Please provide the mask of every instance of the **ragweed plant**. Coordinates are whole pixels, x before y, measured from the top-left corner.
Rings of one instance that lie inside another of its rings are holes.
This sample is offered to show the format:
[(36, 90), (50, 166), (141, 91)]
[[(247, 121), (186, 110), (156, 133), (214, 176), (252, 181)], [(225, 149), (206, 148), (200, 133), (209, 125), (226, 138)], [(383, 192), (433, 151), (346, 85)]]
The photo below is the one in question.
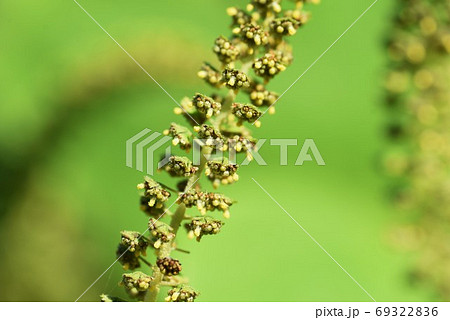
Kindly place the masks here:
[(391, 70), (388, 75), (386, 83), (388, 104), (390, 108), (391, 123), (388, 128), (389, 137), (393, 142), (391, 152), (385, 156), (386, 167), (389, 173), (396, 178), (395, 203), (410, 214), (410, 222), (396, 230), (396, 242), (403, 248), (417, 251), (419, 257), (416, 267), (412, 274), (412, 279), (432, 284), (443, 299), (448, 300), (450, 296), (450, 128), (450, 0), (398, 0), (394, 24), (388, 43), (388, 49)]
[[(122, 231), (117, 253), (118, 260), (125, 270), (134, 270), (141, 267), (142, 263), (150, 268), (148, 274), (138, 271), (123, 274), (121, 284), (131, 298), (141, 301), (156, 301), (162, 285), (171, 287), (165, 300), (177, 302), (194, 300), (200, 294), (187, 284), (187, 279), (181, 275), (183, 270), (181, 262), (171, 256), (174, 250), (178, 250), (175, 242), (179, 229), (183, 225), (189, 237), (201, 241), (203, 237), (218, 234), (225, 223), (216, 216), (216, 210), (226, 219), (230, 217), (230, 208), (235, 202), (224, 194), (203, 190), (198, 181), (205, 174), (215, 188), (238, 181), (238, 164), (224, 157), (212, 158), (212, 154), (217, 151), (232, 150), (234, 154), (243, 152), (250, 160), (257, 141), (251, 135), (250, 124), (257, 128), (261, 125), (260, 118), (266, 112), (273, 113), (278, 95), (267, 88), (270, 81), (289, 66), (293, 62), (292, 49), (286, 39), (296, 33), (298, 29), (308, 21), (309, 14), (303, 10), (305, 2), (318, 2), (318, 0), (295, 0), (287, 11), (282, 9), (281, 0), (251, 0), (245, 10), (232, 7), (226, 11), (231, 18), (231, 33), (230, 37), (220, 36), (214, 41), (212, 48), (219, 62), (218, 66), (205, 62), (198, 73), (199, 77), (217, 91), (210, 95), (195, 93), (192, 98), (184, 98), (175, 113), (184, 117), (191, 127), (187, 127), (174, 122), (164, 133), (172, 138), (172, 144), (188, 152), (194, 146), (194, 139), (202, 139), (201, 158), (198, 164), (186, 157), (172, 155), (163, 169), (171, 176), (179, 179), (174, 188), (170, 188), (148, 177), (137, 186), (141, 192), (140, 207), (150, 218), (147, 230), (149, 234), (144, 234), (134, 231)], [(173, 213), (167, 203), (175, 193), (178, 206)], [(151, 263), (144, 257), (151, 248), (157, 260)], [(235, 101), (239, 91), (247, 95), (248, 102)], [(117, 301), (119, 300), (102, 294), (102, 301)], [(189, 216), (186, 210), (191, 208), (194, 213)]]

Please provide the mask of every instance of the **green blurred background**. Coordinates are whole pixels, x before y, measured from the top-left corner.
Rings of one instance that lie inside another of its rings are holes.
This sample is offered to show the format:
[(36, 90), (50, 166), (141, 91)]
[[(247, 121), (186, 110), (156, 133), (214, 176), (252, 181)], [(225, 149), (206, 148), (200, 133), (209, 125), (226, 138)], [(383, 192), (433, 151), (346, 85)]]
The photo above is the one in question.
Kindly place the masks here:
[[(72, 1), (1, 0), (0, 101), (0, 247), (2, 258), (0, 266), (0, 300), (74, 301), (114, 260), (120, 229), (144, 231), (148, 219), (139, 211), (136, 184), (142, 180), (142, 173), (125, 166), (125, 141), (144, 128), (161, 131), (177, 118), (172, 112), (175, 103), (126, 56), (114, 42)], [(191, 254), (176, 253), (192, 285), (202, 293), (198, 301), (369, 301), (368, 297), (251, 179), (256, 179), (378, 301), (417, 301), (434, 299), (432, 288), (410, 286), (408, 273), (415, 258), (412, 254), (399, 253), (391, 244), (390, 230), (402, 216), (389, 204), (389, 182), (378, 165), (385, 146), (382, 80), (387, 62), (384, 44), (394, 9), (391, 1), (381, 0), (279, 101), (276, 115), (266, 117), (255, 135), (261, 138), (314, 138), (327, 166), (310, 163), (294, 167), (299, 148), (290, 147), (289, 166), (278, 166), (278, 147), (267, 147), (261, 151), (269, 166), (251, 165), (240, 170), (240, 183), (219, 189), (239, 202), (231, 209), (232, 217), (218, 236), (204, 238), (201, 243), (190, 241), (181, 233), (179, 247), (189, 249)], [(119, 1), (81, 0), (82, 4), (161, 84), (177, 101), (198, 91), (208, 94), (211, 90), (195, 76), (202, 60), (215, 61), (210, 48), (219, 34), (227, 35), (230, 21), (224, 10), (231, 5), (245, 5), (246, 1), (212, 0)], [(293, 65), (273, 82), (271, 90), (282, 92), (371, 4), (371, 0), (322, 1), (319, 6), (310, 6), (313, 18), (292, 40), (296, 59)], [(122, 270), (117, 263), (80, 300), (97, 302), (99, 294), (124, 295), (117, 286)], [(161, 174), (161, 181), (171, 183), (166, 175)]]

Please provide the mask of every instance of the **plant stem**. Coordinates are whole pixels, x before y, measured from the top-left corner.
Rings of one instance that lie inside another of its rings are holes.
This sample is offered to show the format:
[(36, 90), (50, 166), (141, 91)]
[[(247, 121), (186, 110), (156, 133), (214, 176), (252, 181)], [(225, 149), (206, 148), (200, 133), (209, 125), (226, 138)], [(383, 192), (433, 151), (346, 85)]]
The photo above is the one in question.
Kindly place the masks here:
[[(184, 204), (180, 204), (171, 218), (170, 225), (172, 228), (175, 235), (174, 239), (171, 241), (163, 244), (158, 251), (157, 255), (157, 259), (168, 257), (173, 249), (173, 242), (175, 241), (178, 230), (185, 215), (186, 208)], [(199, 168), (196, 173), (189, 179), (187, 184), (183, 192), (185, 193), (194, 188), (202, 174), (204, 170), (207, 161), (207, 157), (212, 151), (210, 147), (203, 147), (202, 150), (200, 163)], [(156, 264), (153, 268), (153, 275), (154, 279), (153, 281), (152, 290), (149, 291), (148, 300), (154, 303), (157, 299), (161, 284), (163, 280), (164, 276)]]

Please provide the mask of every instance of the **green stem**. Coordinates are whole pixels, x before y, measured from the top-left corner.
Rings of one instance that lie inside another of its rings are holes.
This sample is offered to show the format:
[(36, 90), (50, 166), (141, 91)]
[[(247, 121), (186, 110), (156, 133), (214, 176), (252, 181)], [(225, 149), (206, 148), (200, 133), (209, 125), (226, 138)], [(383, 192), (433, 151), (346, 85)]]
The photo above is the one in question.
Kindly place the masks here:
[[(163, 244), (160, 248), (157, 253), (157, 259), (168, 257), (173, 249), (173, 244), (182, 221), (185, 215), (186, 208), (184, 204), (180, 204), (175, 212), (171, 218), (170, 225), (173, 229), (172, 232), (176, 235), (172, 241)], [(194, 188), (202, 174), (204, 170), (207, 161), (206, 156), (211, 153), (211, 148), (207, 147), (203, 147), (201, 157), (199, 168), (196, 173), (189, 180), (183, 192), (185, 193)], [(158, 266), (153, 266), (153, 280), (151, 288), (148, 294), (147, 300), (154, 303), (157, 299), (161, 284), (163, 280), (164, 276), (160, 270)]]

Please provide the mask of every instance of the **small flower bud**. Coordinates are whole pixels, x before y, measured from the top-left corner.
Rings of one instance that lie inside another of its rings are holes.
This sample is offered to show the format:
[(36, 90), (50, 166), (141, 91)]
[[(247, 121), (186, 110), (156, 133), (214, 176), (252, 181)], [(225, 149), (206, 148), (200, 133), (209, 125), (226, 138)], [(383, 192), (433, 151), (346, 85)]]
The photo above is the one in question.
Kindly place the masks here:
[(195, 125), (199, 123), (203, 123), (206, 119), (205, 115), (201, 113), (199, 113), (193, 105), (191, 99), (187, 97), (184, 97), (181, 102), (180, 104), (181, 108), (175, 108), (174, 112), (178, 115), (180, 114), (184, 116), (184, 117), (191, 125)]
[(225, 64), (235, 61), (239, 54), (239, 49), (236, 48), (228, 39), (223, 36), (219, 36), (215, 41), (215, 44), (213, 48), (214, 53), (215, 53), (220, 61)]
[(177, 260), (169, 257), (165, 257), (161, 259), (157, 259), (157, 265), (162, 273), (165, 275), (169, 276), (176, 275), (180, 273), (182, 269), (181, 263)]
[(168, 291), (168, 295), (165, 299), (165, 301), (170, 302), (193, 302), (199, 294), (199, 293), (195, 291), (192, 287), (184, 285), (181, 286), (176, 288), (174, 288)]
[(175, 238), (175, 234), (173, 233), (173, 229), (168, 225), (165, 223), (155, 219), (151, 218), (148, 223), (149, 227), (149, 231), (155, 241), (153, 246), (157, 249), (159, 249), (162, 243), (166, 243), (169, 242)]
[(221, 76), (220, 72), (211, 65), (205, 62), (202, 66), (201, 70), (198, 72), (198, 76), (202, 79), (204, 80), (212, 86), (218, 88), (220, 88), (222, 84), (221, 81)]
[(234, 26), (238, 27), (249, 23), (252, 22), (252, 18), (249, 14), (242, 10), (235, 7), (229, 7), (227, 10), (227, 14), (232, 17), (232, 26)]
[(137, 188), (144, 190), (143, 198), (148, 199), (148, 206), (156, 208), (162, 208), (164, 204), (169, 198), (172, 195), (159, 184), (146, 175), (144, 183), (138, 185)]
[(208, 177), (209, 180), (213, 181), (213, 187), (216, 188), (221, 184), (230, 184), (238, 180), (239, 178), (237, 174), (238, 164), (233, 164), (228, 162), (228, 159), (224, 158), (223, 160), (213, 160), (207, 162), (206, 167), (205, 173)]
[(252, 66), (256, 74), (266, 79), (271, 79), (280, 72), (285, 70), (286, 66), (282, 64), (274, 53), (269, 53), (260, 58), (255, 60)]
[(136, 255), (135, 252), (131, 252), (128, 250), (129, 246), (123, 245), (121, 242), (118, 247), (116, 252), (116, 256), (118, 259), (118, 261), (122, 266), (124, 270), (133, 270), (140, 267), (140, 262), (138, 258), (139, 255)]
[(121, 234), (121, 244), (129, 248), (128, 250), (133, 253), (137, 256), (141, 255), (141, 254), (145, 256), (146, 254), (146, 250), (149, 244), (141, 234), (141, 233), (134, 231), (122, 231)]
[(173, 137), (172, 144), (176, 146), (177, 145), (179, 145), (181, 149), (189, 151), (192, 146), (191, 139), (192, 141), (192, 134), (189, 129), (183, 126), (179, 125), (175, 123), (172, 123), (169, 129), (164, 132), (165, 135), (169, 135)]
[(262, 112), (258, 110), (254, 105), (248, 104), (234, 103), (232, 107), (232, 113), (238, 118), (240, 123), (244, 122), (242, 121), (247, 121), (252, 123), (256, 121), (261, 117), (262, 113)]
[(250, 4), (249, 10), (254, 8), (261, 12), (264, 16), (269, 12), (279, 13), (282, 9), (280, 4), (281, 0), (252, 0)]
[(270, 106), (275, 103), (278, 97), (278, 94), (274, 92), (269, 91), (261, 84), (257, 84), (253, 86), (252, 87), (250, 93), (249, 91), (249, 96), (252, 103), (256, 106)]
[(226, 67), (222, 73), (222, 80), (226, 86), (230, 89), (236, 90), (242, 88), (246, 88), (250, 87), (250, 81), (247, 75), (244, 73), (238, 70), (227, 67)]
[(196, 206), (202, 215), (206, 214), (206, 211), (212, 211), (217, 210), (225, 212), (229, 210), (229, 207), (234, 203), (231, 199), (222, 194), (216, 193), (212, 193), (197, 191), (190, 191), (181, 195), (177, 203), (182, 203), (188, 208)]
[(205, 115), (206, 119), (208, 119), (219, 114), (221, 109), (221, 103), (215, 101), (213, 98), (197, 93), (194, 97), (192, 101), (193, 106), (197, 109), (197, 111)]
[(208, 124), (204, 124), (193, 129), (197, 132), (198, 132), (198, 138), (204, 140), (205, 145), (209, 146), (213, 146), (213, 147), (218, 149), (223, 150), (225, 145), (224, 140), (220, 132), (211, 126), (207, 125)]
[(269, 41), (269, 37), (268, 32), (264, 31), (262, 27), (254, 23), (247, 23), (249, 24), (242, 25), (240, 28), (233, 31), (234, 33), (238, 33), (241, 37), (243, 41), (252, 46), (257, 46), (266, 45)]
[(175, 156), (171, 156), (168, 163), (166, 164), (165, 168), (166, 170), (171, 176), (186, 177), (192, 176), (198, 169), (199, 168), (193, 166), (191, 161), (186, 157)]
[(197, 241), (200, 241), (204, 235), (213, 235), (219, 233), (221, 228), (224, 223), (222, 221), (208, 217), (194, 217), (190, 223), (185, 224), (185, 228), (187, 229), (189, 238), (194, 238), (195, 236)]
[(291, 36), (295, 34), (297, 30), (300, 25), (299, 21), (292, 18), (286, 17), (282, 18), (272, 20), (270, 24), (270, 28), (274, 34), (279, 35), (284, 35)]
[(275, 56), (277, 58), (278, 62), (284, 65), (285, 66), (289, 66), (293, 61), (292, 47), (288, 44), (286, 42), (282, 42), (277, 48), (277, 49), (272, 52)]
[(145, 295), (148, 290), (153, 279), (152, 277), (141, 272), (132, 272), (134, 273), (123, 274), (121, 283), (120, 284), (125, 287), (126, 292), (132, 297), (135, 297), (142, 300), (145, 296)]

